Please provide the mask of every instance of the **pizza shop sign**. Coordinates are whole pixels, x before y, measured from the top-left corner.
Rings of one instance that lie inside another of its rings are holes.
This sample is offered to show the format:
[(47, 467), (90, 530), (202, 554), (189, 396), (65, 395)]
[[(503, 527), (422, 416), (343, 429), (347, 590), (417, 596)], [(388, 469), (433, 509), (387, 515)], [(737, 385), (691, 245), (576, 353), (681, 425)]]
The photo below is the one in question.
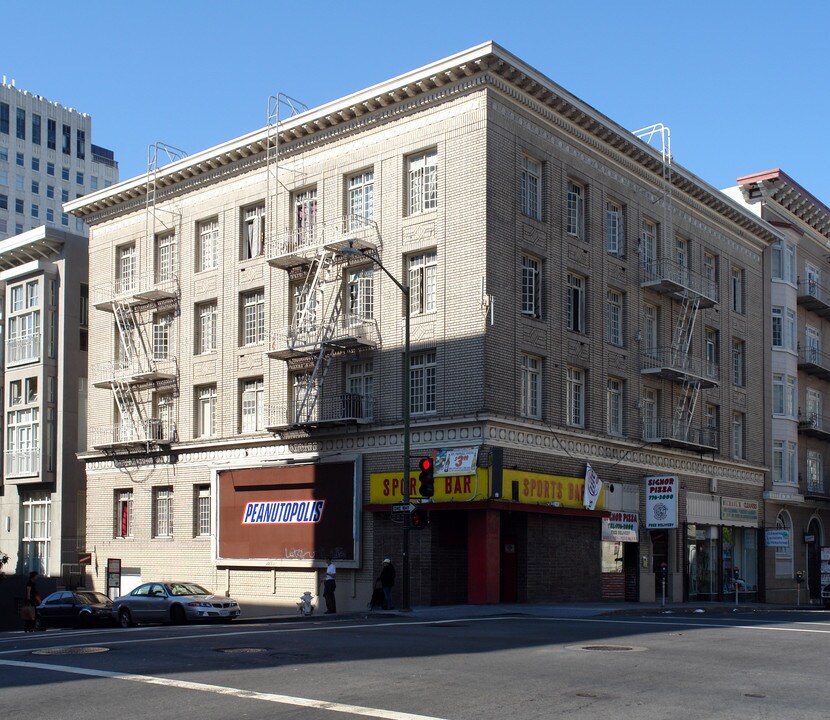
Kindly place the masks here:
[(678, 521), (678, 506), (677, 499), (679, 487), (678, 478), (674, 476), (647, 476), (646, 481), (646, 529), (655, 529), (676, 528)]

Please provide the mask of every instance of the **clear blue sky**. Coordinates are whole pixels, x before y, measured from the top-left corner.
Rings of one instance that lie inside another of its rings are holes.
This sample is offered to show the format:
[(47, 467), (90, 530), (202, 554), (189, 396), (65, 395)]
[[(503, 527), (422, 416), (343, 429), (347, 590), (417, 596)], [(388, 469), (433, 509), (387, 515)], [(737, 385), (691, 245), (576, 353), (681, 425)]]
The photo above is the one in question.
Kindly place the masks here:
[(283, 92), (314, 107), (491, 39), (627, 129), (636, 129), (659, 121), (671, 127), (674, 160), (716, 187), (732, 186), (737, 176), (779, 167), (830, 206), (827, 135), (830, 118), (829, 2), (825, 0), (773, 1), (702, 0), (698, 2), (624, 0), (489, 2), (366, 0), (301, 2), (280, 0), (145, 0), (137, 3), (0, 0), (0, 73), (15, 79), (17, 86), (93, 115), (93, 142), (116, 151), (122, 180), (147, 171), (147, 146), (160, 141), (193, 153), (265, 126), (268, 96)]

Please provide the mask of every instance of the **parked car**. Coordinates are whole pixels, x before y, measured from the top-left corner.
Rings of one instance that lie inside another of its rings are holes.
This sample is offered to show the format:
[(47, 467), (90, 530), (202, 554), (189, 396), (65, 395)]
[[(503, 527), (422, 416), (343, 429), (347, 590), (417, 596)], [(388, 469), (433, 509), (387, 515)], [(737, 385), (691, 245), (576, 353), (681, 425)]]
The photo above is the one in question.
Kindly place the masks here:
[(823, 601), (824, 606), (826, 609), (830, 609), (830, 583), (829, 585), (824, 586), (821, 593), (821, 597)]
[(51, 626), (58, 626), (87, 627), (98, 624), (114, 624), (115, 618), (112, 612), (113, 604), (112, 600), (101, 593), (87, 590), (58, 591), (49, 595), (37, 606), (35, 623), (38, 630), (44, 630)]
[(214, 595), (200, 585), (190, 582), (148, 582), (137, 587), (128, 594), (117, 598), (113, 604), (113, 613), (120, 627), (129, 627), (135, 623), (150, 622), (179, 624), (202, 619), (232, 620), (240, 615), (241, 610), (237, 601), (228, 597)]

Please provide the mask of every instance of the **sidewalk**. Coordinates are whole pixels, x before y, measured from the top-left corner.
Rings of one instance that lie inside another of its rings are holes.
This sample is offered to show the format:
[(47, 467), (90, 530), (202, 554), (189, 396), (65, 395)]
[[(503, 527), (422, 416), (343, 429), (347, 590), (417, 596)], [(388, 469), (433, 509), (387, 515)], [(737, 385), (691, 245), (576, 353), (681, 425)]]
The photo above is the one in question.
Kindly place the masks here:
[(664, 607), (659, 603), (601, 603), (526, 604), (505, 604), (426, 606), (415, 607), (408, 611), (398, 609), (388, 610), (377, 609), (360, 611), (350, 610), (331, 615), (316, 610), (309, 617), (287, 609), (267, 609), (253, 608), (247, 612), (243, 609), (243, 613), (237, 622), (280, 622), (357, 620), (375, 618), (397, 618), (418, 621), (445, 621), (454, 619), (511, 616), (563, 618), (580, 618), (622, 615), (694, 615), (760, 612), (825, 611), (821, 605), (807, 605), (795, 606), (752, 603), (735, 604), (731, 603), (667, 603)]

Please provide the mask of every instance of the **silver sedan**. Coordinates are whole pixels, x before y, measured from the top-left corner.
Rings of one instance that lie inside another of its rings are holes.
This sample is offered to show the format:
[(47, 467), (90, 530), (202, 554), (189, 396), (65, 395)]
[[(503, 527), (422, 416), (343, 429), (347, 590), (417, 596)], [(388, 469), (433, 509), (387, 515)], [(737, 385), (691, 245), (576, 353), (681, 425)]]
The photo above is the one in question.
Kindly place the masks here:
[(121, 627), (129, 627), (137, 623), (147, 622), (180, 624), (189, 621), (204, 619), (232, 620), (240, 615), (241, 610), (237, 601), (228, 597), (214, 595), (200, 585), (190, 582), (148, 582), (137, 587), (128, 594), (117, 598), (113, 604), (113, 615)]

